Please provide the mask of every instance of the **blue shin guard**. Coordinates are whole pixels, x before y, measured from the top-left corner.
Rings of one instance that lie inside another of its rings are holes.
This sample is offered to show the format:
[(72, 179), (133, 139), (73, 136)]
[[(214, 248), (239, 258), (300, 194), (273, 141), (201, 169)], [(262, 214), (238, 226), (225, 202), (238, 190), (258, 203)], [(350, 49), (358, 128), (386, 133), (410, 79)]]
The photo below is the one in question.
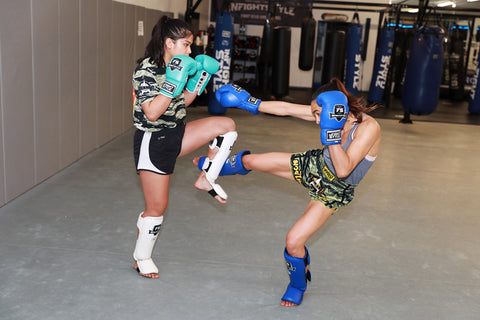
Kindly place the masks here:
[[(231, 175), (239, 174), (244, 176), (252, 170), (246, 170), (244, 167), (241, 159), (244, 154), (250, 154), (250, 151), (244, 150), (237, 154), (230, 156), (225, 162), (218, 176)], [(199, 159), (198, 167), (201, 171), (206, 157), (204, 156)]]
[(288, 301), (300, 305), (302, 301), (304, 293), (307, 287), (307, 280), (311, 282), (311, 276), (310, 271), (306, 271), (306, 270), (310, 263), (310, 259), (309, 254), (307, 248), (305, 248), (305, 257), (301, 258), (293, 257), (289, 255), (285, 248), (284, 254), (290, 279), (290, 282), (283, 297), (282, 296), (282, 301)]

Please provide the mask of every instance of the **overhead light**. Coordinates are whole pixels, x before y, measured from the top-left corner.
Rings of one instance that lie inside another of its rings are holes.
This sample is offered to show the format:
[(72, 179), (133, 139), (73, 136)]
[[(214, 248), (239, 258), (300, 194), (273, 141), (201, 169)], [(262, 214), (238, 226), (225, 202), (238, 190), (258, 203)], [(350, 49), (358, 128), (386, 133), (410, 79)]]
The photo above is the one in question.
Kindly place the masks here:
[(467, 0), (467, 2), (475, 2), (480, 0)]
[(415, 9), (410, 9), (409, 8), (408, 13), (418, 13), (419, 11), (419, 9), (417, 8), (413, 8)]
[(439, 3), (436, 5), (439, 7), (444, 7), (454, 5), (454, 2), (452, 1), (447, 1)]

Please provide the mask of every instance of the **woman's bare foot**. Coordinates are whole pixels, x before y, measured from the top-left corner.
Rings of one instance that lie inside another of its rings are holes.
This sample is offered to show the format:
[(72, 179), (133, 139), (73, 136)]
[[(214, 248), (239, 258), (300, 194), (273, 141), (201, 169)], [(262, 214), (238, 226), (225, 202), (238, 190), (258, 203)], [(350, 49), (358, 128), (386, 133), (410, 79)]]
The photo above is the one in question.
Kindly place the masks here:
[(196, 156), (193, 160), (193, 164), (196, 166), (198, 166), (199, 160), (201, 158), (199, 155), (197, 158)]
[[(205, 191), (207, 191), (207, 192), (213, 189), (212, 185), (210, 183), (205, 176), (205, 174), (202, 170), (202, 172), (197, 180), (194, 185), (197, 189)], [(217, 194), (214, 198), (219, 202), (223, 204), (226, 204), (227, 202), (226, 200), (222, 198), (218, 195)], [(197, 159), (197, 164), (199, 159), (195, 158), (194, 161), (195, 164), (195, 159)]]
[(281, 302), (281, 306), (290, 307), (294, 306), (298, 306), (298, 305), (292, 302), (288, 301), (286, 301), (282, 300)]
[(156, 273), (145, 274), (141, 273), (139, 268), (138, 267), (137, 263), (135, 260), (134, 267), (134, 268), (139, 274), (140, 275), (144, 277), (155, 279), (158, 279), (159, 277), (160, 276)]

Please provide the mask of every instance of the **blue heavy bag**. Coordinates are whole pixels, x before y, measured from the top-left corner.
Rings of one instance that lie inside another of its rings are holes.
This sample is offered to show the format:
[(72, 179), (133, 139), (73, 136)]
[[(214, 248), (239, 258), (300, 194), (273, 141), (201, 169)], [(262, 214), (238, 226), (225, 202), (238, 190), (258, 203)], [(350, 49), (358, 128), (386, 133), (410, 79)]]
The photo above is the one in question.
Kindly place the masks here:
[(378, 103), (382, 101), (383, 96), (392, 54), (395, 35), (395, 29), (388, 27), (382, 28), (382, 30), (378, 47), (375, 58), (374, 69), (370, 85), (370, 88), (367, 100), (370, 102)]
[(215, 92), (221, 87), (229, 83), (230, 79), (231, 53), (232, 49), (234, 25), (231, 13), (224, 12), (222, 13), (217, 13), (216, 20), (216, 25), (213, 56), (219, 63), (220, 66), (218, 71), (211, 78), (211, 84), (212, 88), (209, 100), (208, 111), (212, 114), (220, 115), (226, 113), (226, 108), (221, 105), (215, 98)]
[(421, 115), (431, 114), (435, 109), (438, 103), (443, 67), (443, 54), (444, 32), (442, 28), (435, 26), (432, 27), (424, 26), (417, 31), (414, 36), (409, 59), (407, 64), (402, 97), (402, 103), (404, 110), (412, 114)]
[(363, 31), (363, 26), (359, 24), (352, 24), (349, 28), (347, 38), (346, 68), (345, 73), (345, 81), (344, 83), (347, 91), (357, 96), (358, 92), (360, 83), (360, 73), (361, 51), (361, 42)]
[(478, 54), (478, 60), (474, 76), (472, 83), (472, 88), (470, 92), (468, 111), (471, 113), (480, 113), (480, 83), (479, 79), (480, 69), (480, 54)]

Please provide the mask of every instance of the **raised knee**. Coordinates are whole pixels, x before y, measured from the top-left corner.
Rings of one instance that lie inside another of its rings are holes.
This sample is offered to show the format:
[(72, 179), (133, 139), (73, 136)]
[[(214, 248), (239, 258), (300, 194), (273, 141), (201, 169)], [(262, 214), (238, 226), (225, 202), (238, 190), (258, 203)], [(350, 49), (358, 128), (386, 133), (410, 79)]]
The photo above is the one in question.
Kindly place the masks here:
[(225, 132), (220, 133), (222, 134), (236, 130), (236, 125), (233, 119), (226, 117), (222, 117), (222, 120), (220, 124), (219, 122), (219, 128), (220, 128)]
[(294, 257), (303, 257), (305, 254), (305, 244), (300, 242), (294, 235), (288, 234), (287, 233), (286, 243), (286, 247), (288, 254)]

